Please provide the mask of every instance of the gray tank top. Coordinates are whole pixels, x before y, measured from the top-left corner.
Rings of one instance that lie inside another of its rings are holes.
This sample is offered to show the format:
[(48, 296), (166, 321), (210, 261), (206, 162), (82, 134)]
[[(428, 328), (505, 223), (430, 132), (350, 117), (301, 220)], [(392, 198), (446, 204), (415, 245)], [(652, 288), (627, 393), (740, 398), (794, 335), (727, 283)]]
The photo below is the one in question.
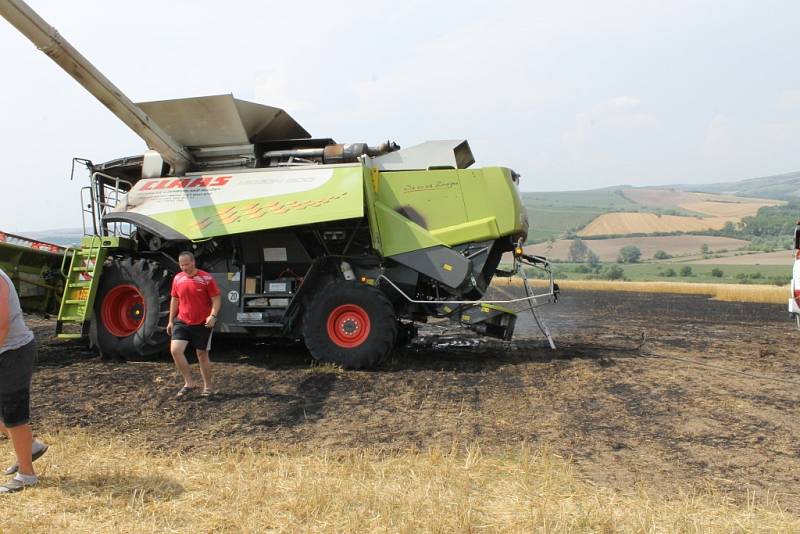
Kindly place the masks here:
[(9, 328), (7, 336), (0, 346), (0, 354), (10, 350), (19, 348), (31, 342), (34, 338), (32, 331), (25, 325), (22, 311), (17, 292), (11, 280), (1, 268), (0, 270), (0, 276), (5, 282), (9, 289), (8, 301), (9, 319)]

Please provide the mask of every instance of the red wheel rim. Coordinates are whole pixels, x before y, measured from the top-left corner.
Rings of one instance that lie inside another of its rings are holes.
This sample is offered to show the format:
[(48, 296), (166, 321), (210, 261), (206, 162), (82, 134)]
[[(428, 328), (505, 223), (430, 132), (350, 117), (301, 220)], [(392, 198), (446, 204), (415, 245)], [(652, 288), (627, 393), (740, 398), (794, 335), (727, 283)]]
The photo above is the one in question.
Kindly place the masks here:
[(327, 332), (330, 339), (338, 346), (344, 348), (353, 348), (359, 346), (366, 340), (369, 335), (371, 325), (369, 317), (365, 310), (359, 306), (352, 304), (344, 304), (336, 308), (329, 314), (327, 322)]
[(120, 337), (126, 337), (136, 332), (141, 326), (145, 316), (144, 298), (140, 291), (134, 285), (122, 285), (114, 288), (106, 294), (101, 306), (101, 318), (106, 329), (113, 335)]

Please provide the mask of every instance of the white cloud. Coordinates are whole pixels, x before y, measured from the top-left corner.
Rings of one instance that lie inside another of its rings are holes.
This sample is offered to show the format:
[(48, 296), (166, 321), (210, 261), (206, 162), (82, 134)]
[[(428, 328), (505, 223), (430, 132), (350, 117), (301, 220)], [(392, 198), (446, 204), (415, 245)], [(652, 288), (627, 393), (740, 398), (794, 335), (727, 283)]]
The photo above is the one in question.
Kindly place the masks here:
[(258, 73), (254, 81), (253, 98), (256, 102), (279, 107), (287, 111), (290, 115), (314, 107), (307, 100), (298, 98), (298, 93), (292, 79), (293, 74), (289, 66), (283, 65)]
[(716, 114), (706, 127), (703, 140), (703, 154), (708, 160), (723, 161), (730, 159), (733, 151), (734, 143), (733, 126), (730, 119), (722, 114)]
[(609, 107), (618, 109), (627, 110), (638, 108), (640, 104), (639, 98), (632, 96), (619, 96), (621, 97), (612, 98), (609, 102)]
[(562, 134), (562, 140), (569, 148), (576, 149), (581, 145), (591, 142), (595, 132), (604, 137), (615, 134), (650, 128), (657, 123), (655, 115), (641, 109), (641, 102), (638, 97), (627, 95), (612, 98), (596, 106), (589, 113), (579, 113), (576, 117), (574, 126)]
[(782, 111), (788, 112), (791, 111), (800, 111), (800, 88), (795, 90), (784, 91), (779, 97), (778, 102), (778, 108)]

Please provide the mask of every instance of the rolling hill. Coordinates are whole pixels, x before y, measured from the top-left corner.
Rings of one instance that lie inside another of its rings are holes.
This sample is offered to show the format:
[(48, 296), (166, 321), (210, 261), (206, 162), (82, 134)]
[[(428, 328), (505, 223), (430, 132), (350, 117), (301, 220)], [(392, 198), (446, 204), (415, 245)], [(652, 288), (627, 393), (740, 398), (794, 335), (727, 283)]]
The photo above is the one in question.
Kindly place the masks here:
[(783, 174), (749, 179), (736, 182), (724, 182), (702, 185), (683, 184), (666, 186), (666, 187), (683, 191), (748, 196), (784, 200), (800, 200), (800, 171)]

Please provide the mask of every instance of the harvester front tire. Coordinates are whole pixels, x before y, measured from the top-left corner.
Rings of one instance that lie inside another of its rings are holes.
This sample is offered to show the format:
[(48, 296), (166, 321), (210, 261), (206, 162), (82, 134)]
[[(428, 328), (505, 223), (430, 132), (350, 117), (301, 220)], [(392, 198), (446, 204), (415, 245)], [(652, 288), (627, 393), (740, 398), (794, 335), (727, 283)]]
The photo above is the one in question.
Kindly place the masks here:
[(308, 309), (303, 325), (303, 336), (307, 347), (314, 359), (338, 364), (347, 369), (365, 369), (374, 367), (393, 349), (397, 333), (397, 321), (393, 306), (386, 296), (374, 287), (352, 282), (335, 282), (323, 288)]
[(94, 314), (90, 337), (92, 344), (98, 348), (102, 357), (126, 359), (153, 355), (159, 353), (168, 354), (169, 338), (166, 333), (169, 311), (171, 273), (162, 267), (158, 262), (141, 259), (126, 258), (121, 260), (114, 259), (111, 264), (104, 267), (94, 305)]

